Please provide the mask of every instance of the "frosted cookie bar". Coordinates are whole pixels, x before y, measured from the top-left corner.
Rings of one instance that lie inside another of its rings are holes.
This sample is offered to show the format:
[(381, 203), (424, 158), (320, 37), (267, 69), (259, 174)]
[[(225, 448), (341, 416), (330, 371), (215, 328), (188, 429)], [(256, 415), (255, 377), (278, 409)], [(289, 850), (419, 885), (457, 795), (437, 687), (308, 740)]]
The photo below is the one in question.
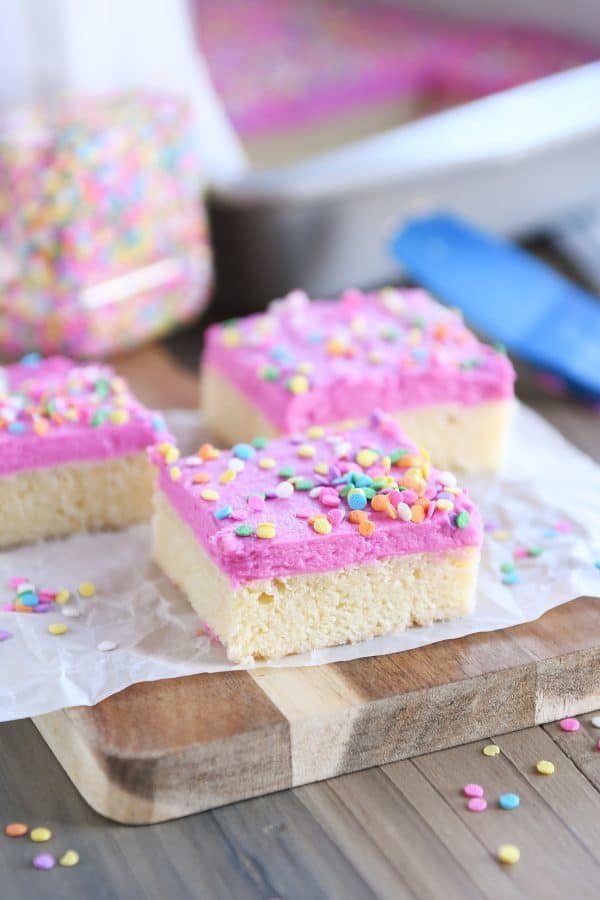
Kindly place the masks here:
[(153, 468), (145, 449), (165, 437), (162, 416), (147, 410), (136, 401), (123, 380), (106, 365), (79, 364), (61, 356), (43, 360), (32, 354), (19, 363), (0, 369), (0, 547), (88, 530), (119, 528), (151, 517)]
[(336, 424), (367, 420), (373, 408), (382, 408), (393, 414), (416, 444), (426, 446), (439, 466), (494, 471), (501, 463), (513, 400), (514, 369), (507, 357), (481, 342), (466, 328), (459, 313), (439, 305), (423, 290), (387, 289), (367, 295), (350, 289), (337, 301), (311, 301), (299, 290), (272, 304), (267, 312), (213, 326), (207, 331), (203, 356), (201, 408), (210, 429), (226, 445), (259, 434), (270, 436), (302, 430), (314, 424)]
[(153, 559), (183, 591), (209, 630), (223, 642), (231, 659), (270, 658), (348, 642), (464, 615), (472, 609), (481, 542), (480, 514), (451, 473), (431, 468), (426, 451), (417, 451), (392, 418), (376, 411), (369, 425), (342, 431), (313, 425), (301, 434), (275, 439), (258, 438), (223, 452), (204, 444), (195, 456), (178, 460), (176, 448), (165, 446), (151, 452), (159, 466), (153, 525)]

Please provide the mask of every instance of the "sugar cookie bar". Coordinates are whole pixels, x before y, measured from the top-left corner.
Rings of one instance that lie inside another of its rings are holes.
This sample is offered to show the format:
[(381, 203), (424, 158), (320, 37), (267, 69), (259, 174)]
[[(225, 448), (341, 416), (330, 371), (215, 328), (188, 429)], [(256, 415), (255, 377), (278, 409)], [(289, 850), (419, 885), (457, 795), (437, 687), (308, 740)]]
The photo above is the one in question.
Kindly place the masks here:
[(160, 468), (155, 499), (153, 555), (160, 567), (184, 592), (211, 634), (217, 634), (233, 661), (269, 658), (340, 644), (464, 615), (472, 610), (481, 539), (479, 512), (451, 473), (431, 468), (426, 451), (417, 451), (392, 417), (376, 411), (369, 425), (343, 430), (312, 426), (301, 434), (273, 439), (259, 438), (224, 452), (204, 444), (195, 456), (180, 459), (172, 446), (152, 451)]
[(506, 356), (479, 341), (464, 325), (459, 314), (438, 304), (423, 290), (398, 290), (389, 288), (368, 295), (350, 289), (337, 301), (311, 301), (300, 290), (273, 304), (266, 313), (216, 325), (207, 330), (203, 357), (201, 411), (216, 437), (227, 445), (260, 434), (270, 436), (304, 430), (314, 424), (340, 424), (367, 420), (372, 409), (381, 408), (393, 414), (413, 441), (428, 448), (439, 466), (477, 471), (496, 470), (501, 464), (513, 400), (514, 369)]
[(145, 448), (165, 439), (164, 423), (161, 416), (142, 407), (129, 391), (124, 381), (105, 365), (79, 364), (63, 357), (40, 359), (33, 353), (20, 362), (0, 369), (0, 547), (89, 530), (119, 528), (151, 517), (153, 469)]

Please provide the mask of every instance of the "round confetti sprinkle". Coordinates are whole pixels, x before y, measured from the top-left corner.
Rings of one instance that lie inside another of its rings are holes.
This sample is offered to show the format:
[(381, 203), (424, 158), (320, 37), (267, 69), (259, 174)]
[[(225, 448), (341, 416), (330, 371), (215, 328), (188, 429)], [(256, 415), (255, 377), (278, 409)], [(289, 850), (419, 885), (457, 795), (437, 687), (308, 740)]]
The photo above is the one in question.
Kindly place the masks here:
[(96, 591), (95, 585), (91, 582), (83, 582), (78, 586), (78, 591), (81, 596), (85, 598), (89, 598), (95, 595)]
[(502, 794), (499, 798), (499, 806), (504, 810), (509, 810), (516, 809), (520, 804), (520, 799), (519, 795), (510, 792)]
[(402, 501), (398, 503), (397, 510), (398, 515), (400, 519), (406, 522), (411, 521), (412, 517), (412, 513), (411, 509), (408, 504)]
[(206, 501), (216, 501), (219, 497), (218, 492), (212, 489), (204, 489), (201, 493), (201, 498)]
[(466, 797), (471, 798), (480, 798), (484, 796), (484, 790), (482, 786), (476, 783), (467, 783), (463, 789), (463, 793)]
[(520, 582), (520, 578), (519, 574), (515, 571), (507, 573), (502, 576), (502, 583), (508, 586), (514, 585)]
[(118, 647), (117, 643), (111, 640), (104, 640), (97, 645), (97, 649), (102, 652), (109, 652), (114, 650)]
[(500, 571), (505, 574), (510, 574), (515, 571), (515, 567), (513, 563), (509, 562), (503, 562), (500, 567)]
[(62, 608), (62, 612), (63, 616), (75, 618), (80, 617), (81, 611), (77, 607), (73, 606), (67, 606)]
[(276, 528), (275, 524), (271, 523), (260, 523), (256, 529), (256, 537), (263, 539), (271, 539), (275, 538), (276, 534)]
[(307, 429), (307, 437), (313, 440), (317, 440), (323, 437), (325, 433), (325, 429), (321, 426), (312, 426)]
[(252, 441), (252, 446), (256, 449), (265, 449), (268, 445), (269, 442), (267, 438), (263, 436), (256, 436)]
[(247, 460), (252, 459), (256, 454), (256, 449), (249, 444), (244, 443), (240, 443), (235, 445), (232, 449), (233, 455), (243, 460)]
[(492, 743), (483, 747), (482, 752), (486, 757), (495, 757), (501, 753), (500, 747), (496, 744)]
[(9, 631), (0, 629), (0, 642), (6, 641), (12, 637), (12, 633)]
[(359, 451), (356, 456), (356, 461), (361, 467), (365, 468), (369, 468), (374, 465), (378, 458), (378, 454), (374, 451), (366, 448)]
[(228, 464), (229, 469), (233, 472), (238, 473), (244, 470), (245, 464), (243, 460), (237, 457), (231, 459)]
[(596, 728), (600, 728), (600, 716), (593, 716), (591, 720), (591, 725)]
[(56, 859), (52, 854), (46, 853), (42, 853), (35, 856), (32, 861), (33, 867), (39, 870), (50, 870), (54, 868), (56, 864)]
[(36, 843), (45, 842), (51, 839), (52, 835), (51, 830), (46, 827), (37, 827), (32, 829), (30, 833), (30, 840)]
[(231, 506), (228, 505), (217, 509), (214, 512), (214, 517), (218, 520), (222, 520), (230, 517), (233, 510)]
[(283, 481), (278, 484), (275, 489), (275, 493), (278, 498), (283, 499), (288, 499), (292, 496), (294, 492), (294, 488), (292, 484), (288, 481)]
[(314, 531), (320, 534), (324, 535), (329, 534), (332, 530), (332, 526), (328, 519), (324, 516), (317, 516), (314, 520), (312, 524)]
[(235, 531), (238, 536), (243, 537), (248, 537), (254, 533), (254, 529), (252, 525), (248, 524), (242, 524), (237, 526)]
[(55, 602), (61, 605), (67, 603), (70, 599), (71, 595), (69, 590), (65, 589), (60, 589), (55, 597)]
[(15, 823), (10, 823), (5, 826), (4, 833), (9, 837), (16, 838), (21, 837), (27, 834), (28, 830), (28, 826), (24, 823), (20, 822), (13, 822)]
[(347, 501), (350, 508), (354, 510), (361, 510), (365, 508), (367, 504), (367, 499), (364, 490), (358, 488), (350, 491), (347, 496)]
[(308, 491), (312, 490), (315, 486), (314, 482), (308, 479), (301, 479), (297, 480), (294, 485), (296, 490), (304, 491)]
[(259, 468), (265, 470), (269, 470), (275, 467), (276, 463), (276, 460), (270, 457), (262, 457), (258, 463)]
[(58, 636), (65, 634), (68, 630), (68, 626), (64, 623), (53, 623), (48, 626), (48, 631), (51, 635)]
[(539, 774), (546, 775), (552, 775), (555, 771), (555, 767), (553, 763), (549, 761), (545, 760), (540, 760), (536, 765), (536, 769)]
[(305, 394), (309, 390), (310, 384), (308, 378), (302, 374), (293, 375), (286, 383), (287, 390), (296, 395)]
[(469, 799), (467, 803), (467, 809), (472, 812), (484, 812), (487, 808), (487, 802), (484, 797), (474, 797)]
[(316, 448), (311, 444), (303, 444), (299, 446), (297, 452), (299, 457), (304, 458), (313, 458), (316, 453)]
[(278, 477), (286, 479), (294, 477), (295, 473), (294, 468), (290, 467), (282, 467), (278, 472)]
[(580, 722), (575, 718), (565, 718), (559, 722), (559, 726), (562, 731), (567, 732), (575, 732), (579, 730), (580, 726)]
[(66, 867), (72, 867), (78, 864), (80, 860), (79, 854), (76, 850), (72, 849), (68, 849), (59, 859), (59, 865)]
[(463, 529), (468, 527), (470, 521), (470, 517), (468, 511), (462, 510), (456, 517), (456, 527)]
[(517, 863), (520, 859), (520, 850), (516, 845), (510, 844), (504, 844), (499, 847), (497, 853), (498, 860), (503, 864), (510, 865)]

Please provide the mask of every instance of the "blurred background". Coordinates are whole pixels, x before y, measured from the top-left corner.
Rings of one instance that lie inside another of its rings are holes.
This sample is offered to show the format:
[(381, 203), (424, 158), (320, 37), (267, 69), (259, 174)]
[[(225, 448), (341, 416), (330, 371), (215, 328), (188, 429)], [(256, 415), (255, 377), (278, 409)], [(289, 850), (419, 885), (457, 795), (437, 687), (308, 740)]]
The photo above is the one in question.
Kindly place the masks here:
[(0, 354), (7, 359), (35, 350), (86, 357), (109, 356), (186, 328), (187, 338), (172, 344), (185, 355), (198, 352), (202, 326), (209, 321), (258, 309), (292, 288), (303, 287), (314, 295), (330, 296), (350, 285), (368, 288), (403, 279), (401, 268), (388, 249), (393, 235), (410, 216), (448, 208), (497, 233), (518, 239), (593, 289), (600, 291), (600, 2), (588, 0), (401, 0), (0, 0)]

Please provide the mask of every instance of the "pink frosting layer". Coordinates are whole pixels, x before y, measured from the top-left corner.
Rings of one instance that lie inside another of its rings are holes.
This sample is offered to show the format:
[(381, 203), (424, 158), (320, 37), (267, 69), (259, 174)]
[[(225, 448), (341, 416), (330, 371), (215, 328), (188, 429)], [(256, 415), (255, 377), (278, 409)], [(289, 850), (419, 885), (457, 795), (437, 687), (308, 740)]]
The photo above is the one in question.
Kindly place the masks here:
[(275, 303), (264, 313), (210, 327), (206, 335), (203, 364), (213, 367), (234, 384), (280, 432), (298, 431), (318, 422), (333, 423), (351, 419), (366, 419), (376, 406), (391, 412), (409, 408), (446, 403), (474, 406), (486, 401), (507, 399), (513, 395), (514, 369), (506, 356), (479, 341), (463, 323), (459, 313), (437, 304), (425, 291), (387, 289), (367, 295), (354, 290), (347, 291), (338, 301), (310, 301), (300, 290)]
[(63, 357), (54, 357), (39, 361), (34, 355), (25, 362), (0, 369), (0, 476), (64, 463), (104, 460), (141, 451), (165, 437), (164, 423), (161, 416), (143, 408), (129, 391), (124, 381), (108, 366), (93, 364), (79, 364)]
[[(376, 413), (372, 425), (341, 432), (324, 432), (320, 438), (313, 429), (307, 434), (259, 442), (260, 450), (244, 443), (224, 452), (201, 448), (200, 455), (167, 463), (158, 450), (153, 451), (159, 464), (159, 487), (184, 522), (189, 526), (208, 554), (234, 585), (265, 578), (336, 569), (387, 557), (422, 552), (436, 552), (481, 544), (480, 515), (464, 490), (455, 488), (453, 476), (431, 468), (391, 418)], [(396, 515), (392, 519), (386, 510), (377, 511), (367, 502), (363, 513), (375, 528), (370, 536), (363, 535), (350, 517), (352, 498), (338, 494), (346, 487), (348, 478), (360, 479), (383, 499), (386, 495)], [(412, 509), (430, 500), (423, 522), (402, 520), (398, 503), (406, 504), (415, 520), (418, 514)], [(316, 517), (330, 517), (333, 526), (329, 534), (318, 533), (311, 521)], [(275, 537), (262, 540), (255, 531), (262, 522), (274, 525)], [(277, 496), (278, 485), (291, 480), (295, 485), (290, 497)], [(392, 464), (394, 450), (403, 453), (403, 468)], [(437, 508), (437, 499), (452, 503), (451, 511)], [(375, 455), (357, 455), (363, 448), (375, 448)], [(239, 527), (251, 530), (247, 537), (236, 533)], [(216, 458), (201, 459), (214, 453)], [(379, 484), (387, 476), (391, 481)]]

